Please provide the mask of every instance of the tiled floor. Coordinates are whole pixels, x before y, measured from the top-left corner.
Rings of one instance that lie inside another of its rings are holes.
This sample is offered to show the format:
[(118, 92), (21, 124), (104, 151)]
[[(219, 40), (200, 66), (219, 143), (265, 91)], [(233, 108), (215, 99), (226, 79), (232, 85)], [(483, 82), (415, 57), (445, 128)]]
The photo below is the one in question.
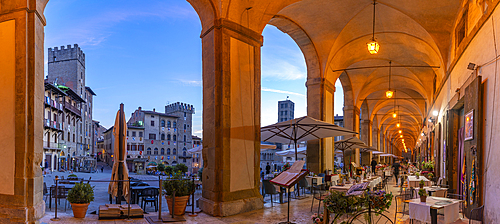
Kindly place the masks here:
[[(286, 221), (287, 208), (287, 204), (276, 204), (275, 202), (273, 208), (269, 202), (269, 197), (266, 197), (265, 209), (263, 209), (227, 217), (213, 217), (201, 212), (197, 217), (191, 217), (187, 215), (183, 217), (187, 220), (182, 223), (202, 223), (206, 224), (219, 223), (277, 223), (282, 221)], [(41, 219), (41, 223), (149, 223), (144, 219), (134, 219), (133, 221), (127, 222), (123, 220), (99, 220), (96, 214), (87, 214), (86, 218), (82, 219), (77, 219), (73, 218), (70, 207), (66, 213), (61, 212), (57, 215), (62, 219), (56, 222), (49, 220), (54, 217), (54, 212), (47, 212), (45, 216)], [(315, 200), (313, 212), (310, 210), (312, 201), (312, 197), (310, 196), (301, 200), (292, 199), (290, 206), (290, 221), (297, 223), (302, 223), (307, 224), (312, 223), (311, 216), (315, 210), (317, 213), (317, 202)], [(394, 222), (395, 202), (385, 214)], [(395, 223), (411, 223), (406, 219), (409, 217), (398, 214), (397, 218)], [(388, 184), (389, 190), (395, 195), (398, 193), (393, 181), (392, 183)], [(168, 212), (162, 208), (163, 216), (168, 216)], [(157, 216), (157, 213), (152, 212), (145, 216)], [(464, 221), (458, 220), (455, 224), (464, 223), (469, 223)], [(323, 210), (323, 205), (320, 209)]]

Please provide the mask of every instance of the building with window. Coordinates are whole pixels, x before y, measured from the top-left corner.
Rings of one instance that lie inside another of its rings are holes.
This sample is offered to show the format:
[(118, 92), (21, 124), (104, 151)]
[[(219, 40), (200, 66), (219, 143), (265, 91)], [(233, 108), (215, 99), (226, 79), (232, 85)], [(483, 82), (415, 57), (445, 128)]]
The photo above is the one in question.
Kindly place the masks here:
[[(143, 133), (145, 138), (139, 137), (143, 142), (140, 149), (136, 151), (130, 149), (128, 158), (133, 159), (145, 159), (147, 163), (151, 162), (160, 163), (167, 165), (175, 165), (179, 163), (183, 163), (192, 168), (193, 155), (189, 154), (187, 150), (193, 148), (192, 123), (192, 116), (195, 112), (194, 106), (178, 102), (165, 106), (165, 113), (157, 112), (153, 107), (153, 111), (144, 110), (140, 107), (132, 113), (130, 118), (127, 123), (129, 127), (135, 128), (136, 134)], [(133, 134), (132, 129), (129, 129), (129, 135)], [(136, 131), (140, 128), (143, 132)]]
[[(95, 148), (98, 139), (94, 135), (94, 127), (96, 126), (92, 118), (93, 96), (96, 95), (91, 88), (85, 85), (85, 55), (76, 43), (73, 47), (69, 44), (66, 48), (63, 46), (48, 49), (48, 74), (45, 83), (45, 105), (44, 121), (49, 131), (44, 131), (44, 140), (46, 140), (46, 148), (42, 163), (44, 166), (50, 164), (51, 170), (58, 169), (69, 170), (90, 171), (91, 167), (83, 167), (84, 161), (96, 156)], [(61, 152), (58, 152), (58, 162), (55, 166), (54, 158), (55, 148), (62, 148)], [(56, 137), (55, 131), (59, 132)]]
[(278, 101), (278, 122), (281, 122), (290, 120), (294, 119), (294, 102), (293, 102), (287, 98), (287, 100), (282, 101)]

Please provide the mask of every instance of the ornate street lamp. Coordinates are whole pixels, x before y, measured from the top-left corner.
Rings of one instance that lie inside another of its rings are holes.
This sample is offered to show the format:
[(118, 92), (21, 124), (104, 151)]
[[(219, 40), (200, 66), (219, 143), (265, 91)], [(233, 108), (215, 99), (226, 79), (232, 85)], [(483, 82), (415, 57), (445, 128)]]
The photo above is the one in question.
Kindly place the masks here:
[(374, 0), (373, 5), (374, 5), (373, 14), (373, 28), (372, 37), (370, 41), (370, 42), (367, 43), (368, 50), (370, 54), (377, 54), (379, 50), (380, 47), (378, 43), (375, 39), (374, 37), (375, 25), (375, 12), (376, 0)]

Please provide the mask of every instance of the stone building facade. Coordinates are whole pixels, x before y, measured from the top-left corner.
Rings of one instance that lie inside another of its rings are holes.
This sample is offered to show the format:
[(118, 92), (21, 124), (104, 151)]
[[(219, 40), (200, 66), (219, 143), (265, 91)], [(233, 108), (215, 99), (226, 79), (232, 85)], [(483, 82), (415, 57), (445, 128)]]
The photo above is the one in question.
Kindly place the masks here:
[(62, 119), (65, 121), (66, 126), (63, 131), (59, 136), (60, 140), (65, 143), (67, 154), (62, 159), (68, 164), (62, 169), (74, 169), (81, 166), (83, 160), (87, 160), (96, 156), (95, 148), (97, 139), (93, 134), (95, 125), (92, 119), (93, 103), (93, 96), (96, 95), (91, 88), (85, 85), (85, 55), (76, 43), (74, 46), (69, 45), (66, 47), (62, 46), (48, 49), (48, 73), (46, 82), (51, 83), (69, 93), (62, 102), (64, 107), (64, 115)]
[(139, 158), (145, 158), (147, 163), (163, 163), (166, 165), (175, 165), (182, 162), (191, 168), (193, 156), (186, 151), (193, 147), (192, 130), (192, 116), (195, 112), (194, 106), (178, 102), (165, 106), (165, 113), (157, 112), (154, 108), (152, 111), (144, 110), (140, 107), (132, 113), (131, 117), (128, 122), (128, 127), (143, 128), (144, 132), (143, 145), (144, 148), (138, 154), (133, 151), (140, 149), (131, 147), (129, 154), (137, 156)]

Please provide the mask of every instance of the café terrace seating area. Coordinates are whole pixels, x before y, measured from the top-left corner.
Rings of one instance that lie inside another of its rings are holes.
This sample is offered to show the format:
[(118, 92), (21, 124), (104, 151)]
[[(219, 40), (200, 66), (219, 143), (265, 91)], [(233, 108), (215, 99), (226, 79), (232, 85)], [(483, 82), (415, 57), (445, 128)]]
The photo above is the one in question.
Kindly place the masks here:
[[(439, 180), (428, 176), (420, 176), (421, 171), (411, 164), (403, 165), (400, 177), (397, 183), (393, 173), (393, 169), (389, 166), (379, 164), (373, 174), (369, 167), (357, 168), (353, 179), (341, 174), (308, 173), (288, 190), (272, 183), (273, 179), (280, 173), (266, 175), (262, 178), (260, 190), (264, 204), (263, 209), (228, 217), (213, 217), (201, 212), (196, 204), (201, 195), (201, 188), (196, 188), (192, 195), (195, 199), (195, 217), (192, 212), (192, 205), (188, 204), (185, 215), (179, 216), (187, 223), (277, 223), (287, 220), (288, 209), (290, 209), (290, 221), (296, 223), (315, 223), (311, 217), (317, 215), (322, 218), (322, 223), (331, 222), (336, 218), (338, 223), (345, 221), (352, 223), (366, 223), (361, 219), (355, 217), (359, 214), (363, 214), (367, 208), (362, 206), (361, 210), (355, 211), (347, 211), (338, 218), (334, 212), (332, 199), (340, 197), (345, 198), (353, 197), (361, 198), (363, 194), (378, 192), (390, 195), (388, 201), (391, 205), (381, 210), (373, 210), (373, 212), (382, 215), (370, 223), (418, 223), (419, 221), (433, 223), (482, 223), (482, 208), (473, 210), (467, 217), (471, 217), (476, 220), (470, 220), (465, 217), (464, 202), (461, 195), (456, 194)], [(41, 219), (41, 223), (52, 223), (55, 215), (55, 203), (58, 203), (58, 223), (121, 222), (126, 219), (111, 219), (103, 217), (98, 213), (92, 213), (99, 205), (112, 204), (111, 198), (106, 189), (108, 182), (92, 182), (92, 178), (84, 176), (80, 177), (59, 177), (57, 184), (59, 191), (55, 194), (55, 178), (49, 188), (44, 190), (47, 209), (46, 215)], [(144, 212), (143, 216), (131, 218), (130, 223), (152, 223), (148, 217), (157, 217), (161, 202), (161, 216), (170, 217), (165, 198), (159, 196), (158, 176), (151, 176), (142, 180), (135, 178), (131, 178), (131, 204), (137, 204)], [(74, 218), (66, 201), (68, 190), (79, 182), (89, 182), (95, 189), (96, 200), (90, 204), (88, 215), (82, 219)], [(426, 192), (427, 198), (426, 202), (421, 202), (421, 189)], [(426, 216), (425, 208), (435, 211)], [(125, 209), (127, 205), (125, 200), (122, 204)], [(47, 174), (47, 181), (52, 178)], [(127, 210), (123, 209), (126, 215)]]

